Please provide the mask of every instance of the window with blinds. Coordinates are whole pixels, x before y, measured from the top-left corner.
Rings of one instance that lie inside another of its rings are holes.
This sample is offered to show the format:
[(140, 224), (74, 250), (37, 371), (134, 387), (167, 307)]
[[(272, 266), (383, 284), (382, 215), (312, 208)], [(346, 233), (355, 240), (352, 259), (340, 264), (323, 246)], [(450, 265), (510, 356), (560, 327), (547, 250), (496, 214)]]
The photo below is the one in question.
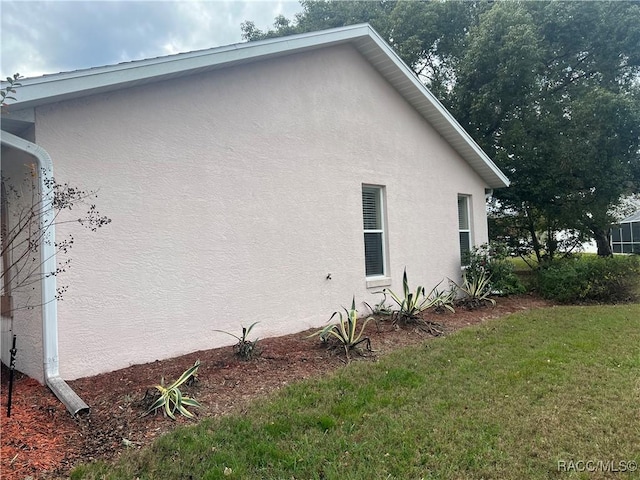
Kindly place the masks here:
[(363, 185), (362, 191), (363, 218), (366, 277), (377, 276), (383, 276), (385, 273), (385, 237), (383, 215), (383, 191), (381, 187), (367, 186)]
[(458, 198), (458, 208), (459, 230), (460, 251), (461, 261), (464, 263), (466, 255), (471, 249), (472, 244), (471, 241), (471, 226), (470, 219), (469, 196), (459, 195)]

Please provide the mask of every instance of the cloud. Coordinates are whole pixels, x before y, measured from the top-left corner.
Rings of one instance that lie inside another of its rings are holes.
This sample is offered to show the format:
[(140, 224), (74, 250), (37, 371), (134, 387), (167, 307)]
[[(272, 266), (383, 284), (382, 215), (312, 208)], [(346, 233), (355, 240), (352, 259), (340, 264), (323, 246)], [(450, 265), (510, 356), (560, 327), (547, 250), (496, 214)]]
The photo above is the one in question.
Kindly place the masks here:
[(271, 26), (276, 15), (281, 14), (291, 17), (302, 8), (296, 1), (205, 1), (201, 2), (91, 1), (57, 1), (37, 2), (1, 1), (2, 52), (2, 78), (17, 72), (28, 77), (111, 64), (225, 45), (241, 41), (240, 24), (246, 20), (254, 21), (260, 29)]

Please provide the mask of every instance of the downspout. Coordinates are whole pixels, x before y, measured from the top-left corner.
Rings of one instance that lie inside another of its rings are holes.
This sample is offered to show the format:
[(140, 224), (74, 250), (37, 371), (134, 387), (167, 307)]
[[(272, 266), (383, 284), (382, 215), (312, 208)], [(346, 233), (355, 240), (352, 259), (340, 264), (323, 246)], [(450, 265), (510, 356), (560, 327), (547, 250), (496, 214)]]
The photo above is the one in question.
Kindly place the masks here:
[[(42, 298), (43, 354), (45, 383), (73, 416), (82, 413), (89, 413), (89, 407), (70, 387), (59, 375), (57, 310), (56, 291), (56, 275), (45, 275), (41, 282)], [(52, 202), (51, 189), (45, 188), (45, 182), (53, 177), (53, 167), (51, 157), (42, 147), (2, 130), (1, 135), (1, 143), (26, 153), (35, 158), (39, 169), (39, 187), (44, 196), (43, 200), (45, 208), (41, 220), (41, 225), (48, 225), (40, 250), (40, 256), (43, 272), (54, 272), (56, 269), (54, 213), (52, 208), (47, 208)]]

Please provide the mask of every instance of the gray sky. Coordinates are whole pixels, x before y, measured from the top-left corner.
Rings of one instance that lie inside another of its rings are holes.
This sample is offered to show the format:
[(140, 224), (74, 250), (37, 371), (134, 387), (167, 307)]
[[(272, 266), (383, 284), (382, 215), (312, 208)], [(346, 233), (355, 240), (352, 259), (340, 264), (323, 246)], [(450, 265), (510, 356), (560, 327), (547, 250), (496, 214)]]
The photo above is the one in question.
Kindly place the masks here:
[(298, 2), (289, 0), (204, 1), (12, 1), (1, 0), (1, 78), (18, 73), (27, 78), (49, 73), (55, 73), (232, 44), (241, 41), (240, 24), (246, 20), (254, 21), (258, 28), (265, 29), (272, 26), (275, 16), (282, 14), (289, 18), (303, 9)]

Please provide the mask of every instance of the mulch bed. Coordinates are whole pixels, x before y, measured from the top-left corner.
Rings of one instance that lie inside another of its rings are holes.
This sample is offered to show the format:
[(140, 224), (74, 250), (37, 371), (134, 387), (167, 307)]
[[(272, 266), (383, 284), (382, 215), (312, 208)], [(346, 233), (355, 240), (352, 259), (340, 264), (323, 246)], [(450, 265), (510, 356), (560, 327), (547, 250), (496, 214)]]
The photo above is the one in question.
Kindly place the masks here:
[[(17, 373), (14, 381), (11, 417), (6, 418), (8, 372), (2, 366), (0, 470), (3, 479), (48, 479), (67, 478), (70, 468), (97, 459), (112, 459), (128, 448), (140, 448), (179, 425), (189, 424), (194, 422), (179, 416), (175, 422), (159, 414), (142, 416), (149, 404), (148, 394), (163, 376), (170, 383), (199, 359), (201, 363), (196, 384), (183, 388), (185, 393), (197, 399), (204, 407), (192, 410), (200, 418), (220, 416), (239, 410), (248, 402), (304, 378), (316, 377), (344, 365), (344, 350), (328, 349), (315, 338), (306, 338), (312, 331), (259, 340), (261, 355), (249, 361), (242, 361), (235, 356), (231, 347), (202, 351), (176, 358), (141, 365), (67, 382), (91, 408), (90, 414), (74, 419), (49, 390), (32, 379)], [(473, 310), (457, 309), (455, 314), (427, 313), (427, 318), (442, 325), (444, 332), (448, 334), (461, 328), (511, 313), (551, 305), (535, 296), (523, 295), (497, 299), (497, 306)], [(366, 331), (371, 340), (374, 352), (355, 357), (353, 361), (372, 361), (396, 348), (420, 343), (431, 336), (415, 329), (397, 329), (388, 322), (369, 322)]]

